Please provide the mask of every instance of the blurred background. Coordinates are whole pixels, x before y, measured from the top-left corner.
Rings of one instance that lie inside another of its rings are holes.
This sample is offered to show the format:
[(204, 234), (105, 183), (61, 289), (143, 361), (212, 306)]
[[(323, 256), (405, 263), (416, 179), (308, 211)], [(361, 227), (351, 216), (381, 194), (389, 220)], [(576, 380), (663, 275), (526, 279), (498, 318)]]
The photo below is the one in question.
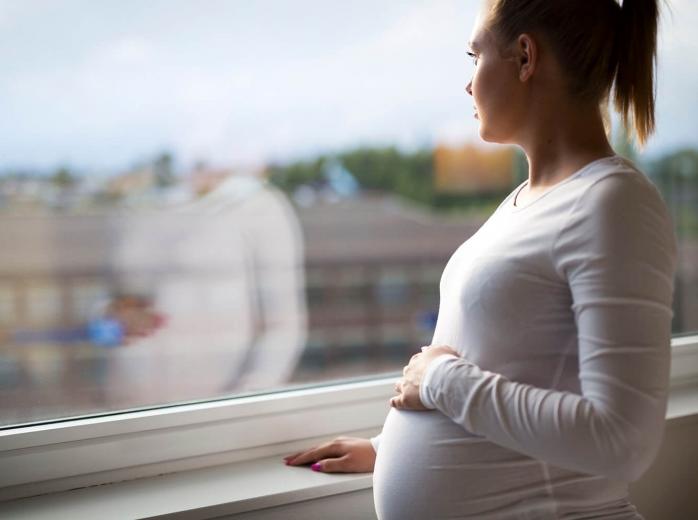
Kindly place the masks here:
[[(438, 282), (451, 252), (478, 229), (508, 193), (528, 176), (525, 159), (517, 149), (482, 144), (478, 137), (470, 98), (463, 90), (473, 71), (465, 53), (477, 2), (397, 0), (340, 2), (261, 0), (255, 2), (213, 1), (0, 1), (0, 339), (0, 427), (262, 392), (396, 372), (431, 337), (438, 310)], [(680, 263), (675, 292), (673, 333), (698, 332), (698, 66), (697, 10), (685, 0), (674, 0), (663, 21), (660, 39), (657, 136), (640, 152), (616, 129), (612, 137), (618, 152), (636, 161), (661, 190), (671, 212), (680, 246)]]

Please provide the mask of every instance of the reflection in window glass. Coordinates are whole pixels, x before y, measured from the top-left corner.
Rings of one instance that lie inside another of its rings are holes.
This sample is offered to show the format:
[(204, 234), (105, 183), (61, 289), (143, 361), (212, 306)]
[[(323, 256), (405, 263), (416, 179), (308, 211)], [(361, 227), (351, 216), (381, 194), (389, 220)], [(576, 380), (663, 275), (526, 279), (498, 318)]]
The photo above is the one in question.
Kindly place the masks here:
[(698, 148), (686, 148), (658, 158), (651, 164), (650, 177), (660, 189), (671, 212), (679, 245), (679, 263), (675, 289), (673, 331), (678, 332), (698, 331)]
[(109, 289), (105, 284), (98, 281), (80, 280), (75, 280), (70, 292), (71, 303), (72, 307), (70, 312), (74, 319), (83, 323), (92, 318), (95, 311), (99, 311), (99, 302), (106, 302), (109, 297)]
[[(419, 2), (358, 0), (344, 6), (315, 0), (246, 2), (222, 1), (203, 9), (198, 2), (175, 0), (166, 4), (112, 2), (17, 2), (3, 6), (0, 16), (3, 115), (0, 122), (0, 426), (222, 397), (396, 371), (431, 338), (438, 313), (440, 273), (453, 251), (477, 230), (508, 193), (526, 179), (526, 160), (513, 148), (482, 146), (464, 87), (472, 71), (465, 65), (466, 31), (476, 15), (477, 2)], [(678, 3), (663, 27), (659, 59), (658, 132), (645, 151), (638, 152), (619, 135), (613, 137), (618, 152), (637, 161), (661, 191), (672, 213), (680, 248), (673, 326), (675, 334), (698, 330), (698, 73), (684, 64), (693, 62), (698, 11)], [(25, 36), (39, 33), (46, 37), (41, 41)]]
[(16, 322), (16, 316), (15, 307), (16, 303), (12, 288), (8, 285), (0, 286), (0, 326), (4, 326), (6, 327)]
[(25, 288), (25, 297), (26, 299), (24, 320), (31, 324), (35, 324), (38, 326), (55, 324), (61, 322), (63, 305), (59, 284), (47, 282), (42, 284), (31, 285)]

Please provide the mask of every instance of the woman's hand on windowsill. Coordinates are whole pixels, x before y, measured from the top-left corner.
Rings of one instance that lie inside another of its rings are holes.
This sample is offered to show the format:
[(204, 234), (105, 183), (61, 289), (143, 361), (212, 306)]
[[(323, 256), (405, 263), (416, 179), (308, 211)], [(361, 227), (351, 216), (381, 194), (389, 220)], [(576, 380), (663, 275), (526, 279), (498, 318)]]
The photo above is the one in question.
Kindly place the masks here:
[(283, 460), (287, 465), (296, 466), (311, 464), (311, 470), (329, 473), (351, 473), (372, 472), (374, 468), (376, 453), (370, 440), (361, 438), (345, 437), (338, 437), (331, 441), (302, 452), (287, 456)]

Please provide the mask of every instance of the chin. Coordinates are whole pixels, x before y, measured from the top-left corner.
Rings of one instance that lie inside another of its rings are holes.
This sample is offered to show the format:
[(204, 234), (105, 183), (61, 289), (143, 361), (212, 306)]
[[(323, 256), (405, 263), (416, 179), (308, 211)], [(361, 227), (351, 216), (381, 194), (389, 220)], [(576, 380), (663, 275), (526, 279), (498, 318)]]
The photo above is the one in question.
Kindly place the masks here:
[(479, 131), (479, 135), (482, 140), (489, 143), (498, 143), (500, 142), (492, 133), (487, 131), (487, 129), (483, 128), (483, 125), (480, 125)]
[(510, 144), (510, 140), (506, 139), (503, 135), (494, 132), (481, 122), (479, 128), (479, 135), (482, 140), (489, 143), (498, 144)]

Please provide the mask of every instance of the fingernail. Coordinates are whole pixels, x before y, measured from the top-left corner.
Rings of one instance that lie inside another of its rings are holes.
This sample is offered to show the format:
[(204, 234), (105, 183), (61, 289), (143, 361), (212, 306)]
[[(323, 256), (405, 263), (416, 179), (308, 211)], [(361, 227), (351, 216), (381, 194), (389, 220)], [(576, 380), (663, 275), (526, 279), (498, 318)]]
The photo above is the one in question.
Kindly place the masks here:
[(311, 469), (314, 471), (318, 471), (318, 472), (322, 470), (321, 466), (319, 463), (315, 463), (311, 465)]

